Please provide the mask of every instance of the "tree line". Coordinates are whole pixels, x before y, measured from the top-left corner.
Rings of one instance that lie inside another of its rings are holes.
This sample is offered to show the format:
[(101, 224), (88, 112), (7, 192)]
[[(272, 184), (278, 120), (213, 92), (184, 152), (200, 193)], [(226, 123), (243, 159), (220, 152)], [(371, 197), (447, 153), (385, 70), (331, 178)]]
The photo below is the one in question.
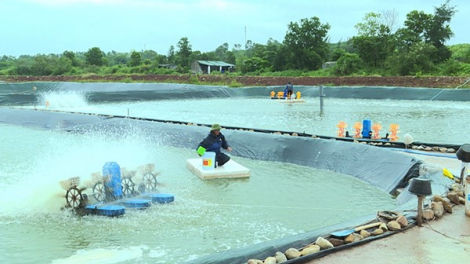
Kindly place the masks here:
[(376, 75), (380, 76), (463, 75), (470, 75), (470, 44), (462, 44), (449, 46), (445, 43), (454, 35), (449, 24), (456, 11), (456, 7), (450, 5), (450, 0), (435, 8), (433, 14), (415, 10), (408, 13), (402, 26), (397, 25), (398, 14), (394, 10), (380, 13), (367, 13), (361, 22), (355, 25), (358, 34), (344, 42), (330, 43), (328, 33), (331, 26), (327, 23), (322, 23), (318, 17), (306, 18), (288, 24), (286, 34), (282, 42), (270, 38), (265, 45), (247, 40), (244, 46), (236, 43), (231, 50), (228, 43), (224, 43), (211, 52), (193, 51), (188, 37), (181, 38), (175, 46), (170, 46), (167, 54), (163, 55), (151, 50), (124, 52), (104, 52), (98, 47), (93, 47), (85, 52), (65, 51), (61, 54), (22, 55), (17, 58), (4, 55), (0, 60), (0, 75), (25, 75), (38, 76), (61, 75), (106, 74), (182, 74), (191, 73), (191, 63), (198, 60), (224, 61), (235, 65), (236, 71), (229, 74), (272, 76), (351, 76)]

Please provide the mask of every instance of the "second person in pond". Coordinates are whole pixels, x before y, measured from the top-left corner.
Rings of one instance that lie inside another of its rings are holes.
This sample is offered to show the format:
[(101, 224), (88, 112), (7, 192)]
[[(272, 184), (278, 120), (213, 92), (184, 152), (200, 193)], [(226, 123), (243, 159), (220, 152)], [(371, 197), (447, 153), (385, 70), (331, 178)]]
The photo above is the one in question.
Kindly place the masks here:
[(210, 132), (203, 140), (203, 141), (199, 143), (197, 151), (201, 157), (205, 151), (216, 152), (216, 166), (222, 166), (230, 160), (229, 156), (221, 152), (221, 148), (222, 148), (228, 151), (232, 151), (232, 148), (228, 144), (226, 140), (224, 135), (220, 131), (222, 127), (218, 124), (212, 124)]
[(286, 98), (287, 97), (286, 99), (296, 99), (294, 98), (293, 97), (293, 86), (291, 82), (289, 81), (287, 85), (286, 86), (287, 94)]

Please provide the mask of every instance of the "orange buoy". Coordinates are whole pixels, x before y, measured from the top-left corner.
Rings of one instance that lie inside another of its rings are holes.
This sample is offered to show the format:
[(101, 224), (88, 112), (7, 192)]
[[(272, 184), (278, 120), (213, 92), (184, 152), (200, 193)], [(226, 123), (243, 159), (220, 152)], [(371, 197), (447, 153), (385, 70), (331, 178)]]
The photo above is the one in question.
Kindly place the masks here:
[(343, 137), (345, 136), (344, 131), (345, 133), (345, 127), (346, 129), (347, 125), (344, 121), (340, 121), (336, 126), (340, 129), (336, 132), (338, 132), (338, 137)]
[(360, 122), (356, 122), (354, 126), (353, 126), (355, 130), (355, 133), (354, 138), (359, 138), (361, 137), (362, 123)]

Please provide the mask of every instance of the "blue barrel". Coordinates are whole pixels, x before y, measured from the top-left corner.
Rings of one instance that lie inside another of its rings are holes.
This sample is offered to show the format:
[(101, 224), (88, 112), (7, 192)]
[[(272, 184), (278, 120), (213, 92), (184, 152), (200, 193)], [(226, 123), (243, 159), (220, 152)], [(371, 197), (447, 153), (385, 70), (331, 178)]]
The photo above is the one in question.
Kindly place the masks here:
[(371, 120), (369, 120), (365, 119), (367, 120), (363, 120), (363, 124), (362, 137), (365, 138), (371, 138)]
[(105, 184), (105, 185), (109, 191), (109, 193), (107, 192), (111, 197), (106, 197), (109, 199), (115, 200), (121, 198), (122, 196), (121, 175), (120, 166), (115, 162), (106, 162), (104, 166), (103, 165), (102, 175), (105, 177), (109, 177), (109, 179)]

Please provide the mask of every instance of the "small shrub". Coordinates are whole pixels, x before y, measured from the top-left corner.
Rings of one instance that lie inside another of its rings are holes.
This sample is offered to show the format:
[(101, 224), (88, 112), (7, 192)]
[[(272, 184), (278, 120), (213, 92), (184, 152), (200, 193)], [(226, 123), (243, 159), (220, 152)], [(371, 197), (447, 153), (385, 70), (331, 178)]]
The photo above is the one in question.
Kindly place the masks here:
[(244, 85), (238, 82), (234, 79), (233, 78), (228, 86), (229, 87), (233, 88), (244, 87)]
[(128, 77), (121, 79), (121, 82), (126, 83), (130, 83), (134, 82), (132, 78)]
[(440, 71), (441, 75), (448, 76), (455, 76), (461, 74), (463, 67), (462, 68), (463, 63), (458, 62), (458, 61), (451, 59), (440, 65)]
[(194, 84), (199, 84), (199, 79), (197, 75), (191, 75), (189, 78), (189, 83)]

